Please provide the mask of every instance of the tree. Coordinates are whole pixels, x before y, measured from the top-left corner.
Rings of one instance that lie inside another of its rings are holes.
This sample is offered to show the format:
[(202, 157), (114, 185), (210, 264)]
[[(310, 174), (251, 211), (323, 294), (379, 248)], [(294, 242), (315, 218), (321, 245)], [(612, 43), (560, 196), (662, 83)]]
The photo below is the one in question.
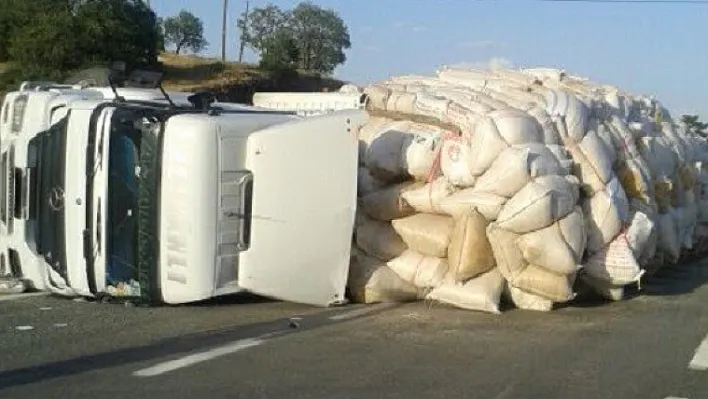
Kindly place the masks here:
[(43, 78), (54, 79), (61, 79), (61, 71), (77, 67), (81, 58), (81, 54), (76, 43), (72, 41), (72, 32), (75, 32), (75, 22), (68, 13), (41, 13), (36, 15), (33, 23), (13, 30), (13, 34), (9, 44), (9, 54), (11, 59), (20, 65), (25, 77), (35, 79)]
[[(309, 71), (324, 73), (330, 73), (339, 65), (343, 64), (347, 60), (343, 50), (351, 48), (350, 36), (347, 27), (335, 11), (322, 8), (310, 2), (301, 3), (292, 10), (284, 11), (274, 5), (270, 4), (263, 7), (254, 9), (248, 16), (244, 15), (238, 20), (238, 26), (242, 34), (242, 40), (262, 57), (269, 47), (271, 54), (267, 56), (273, 59), (272, 51), (279, 48), (282, 50), (288, 47), (281, 46), (285, 43), (283, 38), (276, 39), (275, 36), (290, 35), (290, 42), (297, 46), (297, 67)], [(288, 54), (282, 54), (276, 58), (282, 59), (287, 58)], [(274, 46), (274, 42), (282, 44)]]
[(327, 10), (308, 2), (299, 4), (292, 12), (290, 18), (290, 28), (293, 32), (294, 38), (299, 47), (300, 57), (300, 67), (305, 70), (327, 73), (331, 73), (336, 67), (346, 61), (345, 49), (349, 49), (351, 45), (348, 29), (341, 18), (332, 10)]
[(126, 61), (133, 64), (155, 64), (157, 59), (160, 32), (155, 14), (148, 8), (143, 0), (0, 0), (0, 30), (8, 33), (0, 39), (0, 51), (6, 49), (7, 58), (18, 66), (25, 78), (48, 78), (59, 79), (63, 73), (73, 69), (116, 61)]
[(704, 137), (708, 134), (705, 129), (708, 129), (708, 123), (704, 123), (700, 121), (698, 115), (682, 115), (681, 120), (686, 126), (688, 130), (693, 132), (699, 135)]
[(268, 3), (266, 6), (254, 9), (247, 15), (243, 15), (238, 19), (237, 24), (238, 29), (241, 33), (241, 38), (249, 47), (262, 54), (269, 43), (272, 44), (272, 40), (276, 33), (287, 27), (288, 19), (288, 14), (280, 9), (279, 7)]
[(35, 17), (39, 16), (40, 18), (46, 14), (53, 14), (66, 12), (71, 6), (72, 0), (29, 0), (25, 1), (21, 0), (0, 0), (0, 61), (7, 61), (10, 57), (10, 43), (15, 31), (19, 29), (24, 28), (29, 24), (36, 24)]
[(81, 5), (75, 13), (79, 32), (79, 42), (80, 50), (91, 64), (116, 61), (125, 61), (132, 65), (153, 64), (157, 61), (158, 50), (161, 34), (156, 15), (143, 0), (83, 0)]
[(202, 20), (186, 10), (182, 10), (176, 17), (171, 17), (166, 19), (163, 26), (165, 38), (165, 43), (172, 44), (176, 47), (176, 52), (178, 55), (183, 48), (191, 49), (195, 54), (200, 52), (209, 44), (204, 38)]
[(264, 69), (281, 72), (296, 69), (299, 56), (299, 49), (292, 36), (286, 29), (281, 29), (266, 39), (262, 45), (263, 49), (260, 62), (260, 66)]

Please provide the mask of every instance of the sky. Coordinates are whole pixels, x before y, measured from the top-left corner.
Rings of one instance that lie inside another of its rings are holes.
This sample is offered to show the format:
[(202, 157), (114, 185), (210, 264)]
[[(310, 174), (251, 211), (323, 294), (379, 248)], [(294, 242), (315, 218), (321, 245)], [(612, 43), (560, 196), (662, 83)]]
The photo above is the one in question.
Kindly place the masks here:
[[(522, 67), (551, 67), (563, 69), (569, 73), (587, 77), (599, 83), (614, 85), (632, 93), (654, 95), (675, 115), (686, 113), (698, 114), (708, 121), (708, 3), (669, 2), (665, 3), (643, 3), (568, 1), (504, 0), (313, 0), (316, 5), (335, 10), (349, 28), (352, 46), (346, 53), (348, 60), (334, 73), (339, 79), (362, 85), (396, 75), (411, 74), (434, 75), (437, 68), (446, 65), (486, 65), (491, 63)], [(203, 54), (219, 57), (221, 49), (222, 0), (151, 0), (152, 7), (159, 16), (165, 17), (177, 14), (183, 8), (203, 19), (206, 39), (211, 43)], [(227, 42), (227, 59), (237, 59), (239, 37), (234, 22), (245, 9), (245, 0), (229, 0)], [(271, 3), (287, 9), (295, 6), (300, 1), (278, 0), (251, 0), (251, 8)], [(257, 61), (257, 56), (247, 51), (246, 61)]]

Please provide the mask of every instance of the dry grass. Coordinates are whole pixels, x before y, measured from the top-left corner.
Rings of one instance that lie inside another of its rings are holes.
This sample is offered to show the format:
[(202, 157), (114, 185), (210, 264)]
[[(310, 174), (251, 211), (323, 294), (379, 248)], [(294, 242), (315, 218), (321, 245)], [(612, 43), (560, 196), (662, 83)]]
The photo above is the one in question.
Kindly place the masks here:
[(267, 74), (252, 65), (233, 62), (223, 63), (218, 59), (162, 53), (158, 59), (163, 63), (166, 72), (164, 85), (167, 90), (190, 91), (203, 87), (216, 88), (226, 87), (238, 83), (243, 83), (264, 78)]
[[(281, 79), (274, 77), (272, 73), (259, 69), (256, 65), (234, 62), (228, 62), (222, 63), (220, 59), (185, 55), (176, 55), (172, 53), (164, 53), (159, 56), (159, 60), (163, 65), (165, 73), (163, 84), (167, 90), (182, 91), (194, 91), (207, 90), (219, 93), (229, 93), (235, 87), (241, 87), (231, 94), (239, 97), (231, 100), (242, 101), (248, 101), (249, 92), (256, 90), (297, 91), (312, 91), (335, 90), (341, 87), (342, 82), (335, 79), (323, 78), (301, 72), (288, 79)], [(12, 71), (12, 65), (7, 63), (0, 63), (0, 97), (3, 92), (15, 87), (19, 78), (8, 72)]]

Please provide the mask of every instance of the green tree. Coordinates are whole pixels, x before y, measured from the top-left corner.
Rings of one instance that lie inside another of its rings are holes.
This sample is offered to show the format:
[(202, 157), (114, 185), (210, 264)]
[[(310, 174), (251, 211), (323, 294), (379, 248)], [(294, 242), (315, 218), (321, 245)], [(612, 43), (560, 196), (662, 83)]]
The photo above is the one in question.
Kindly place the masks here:
[(708, 134), (705, 129), (708, 129), (708, 123), (701, 122), (698, 115), (683, 115), (680, 120), (685, 124), (689, 131), (691, 131), (699, 135), (704, 137)]
[(60, 79), (62, 71), (73, 68), (78, 67), (82, 55), (77, 45), (73, 40), (72, 33), (76, 31), (75, 21), (69, 13), (56, 12), (58, 13), (40, 13), (36, 15), (33, 23), (14, 29), (9, 45), (9, 55), (11, 60), (17, 63), (23, 72), (24, 77), (36, 79), (44, 78), (53, 79)]
[(183, 9), (177, 16), (168, 18), (164, 22), (163, 26), (165, 43), (175, 45), (177, 55), (183, 49), (190, 49), (196, 53), (201, 52), (208, 44), (204, 37), (203, 30), (203, 24), (201, 20), (193, 14)]
[(8, 48), (11, 28), (10, 26), (12, 15), (12, 11), (10, 1), (6, 0), (0, 0), (0, 62), (8, 61)]
[(143, 0), (83, 0), (75, 14), (78, 26), (79, 36), (79, 47), (84, 56), (84, 61), (92, 64), (115, 61), (125, 61), (130, 64), (143, 64), (152, 65), (157, 61), (158, 49), (161, 33), (155, 13), (149, 9)]
[(6, 41), (0, 40), (0, 48), (10, 61), (14, 62), (22, 72), (24, 78), (57, 78), (71, 69), (123, 60), (136, 64), (154, 64), (157, 60), (160, 32), (155, 14), (146, 5), (143, 0), (0, 0), (0, 30), (7, 32)]
[(351, 47), (350, 38), (347, 27), (335, 11), (322, 8), (310, 2), (305, 2), (299, 4), (290, 14), (289, 22), (295, 41), (299, 45), (300, 67), (305, 70), (326, 73), (331, 73), (337, 66), (346, 62), (346, 56), (343, 51)]
[(282, 72), (296, 69), (299, 56), (299, 51), (298, 47), (289, 31), (285, 29), (281, 29), (270, 36), (264, 41), (260, 63), (261, 68), (269, 70)]
[(341, 17), (334, 10), (324, 9), (310, 2), (302, 2), (292, 10), (284, 11), (275, 5), (269, 4), (263, 7), (254, 9), (249, 15), (242, 15), (238, 22), (239, 29), (242, 33), (242, 40), (263, 58), (268, 48), (270, 53), (268, 57), (272, 59), (287, 59), (288, 55), (295, 52), (289, 51), (276, 57), (271, 53), (276, 49), (284, 50), (288, 47), (283, 45), (285, 41), (282, 36), (287, 35), (291, 36), (289, 42), (297, 45), (297, 67), (309, 71), (324, 73), (331, 73), (337, 66), (346, 62), (346, 56), (344, 50), (349, 49), (351, 45), (348, 29)]
[(66, 13), (71, 9), (75, 0), (0, 0), (0, 61), (7, 61), (10, 57), (11, 40), (14, 36), (15, 31), (25, 27), (29, 24), (36, 24), (35, 17), (41, 17), (45, 14), (54, 13)]
[(283, 29), (287, 28), (288, 20), (288, 14), (275, 5), (271, 4), (267, 4), (266, 6), (254, 9), (247, 15), (243, 15), (238, 19), (237, 24), (238, 29), (241, 35), (241, 39), (250, 47), (260, 54), (264, 52), (267, 46), (272, 46), (273, 42), (272, 40), (277, 33), (283, 35)]

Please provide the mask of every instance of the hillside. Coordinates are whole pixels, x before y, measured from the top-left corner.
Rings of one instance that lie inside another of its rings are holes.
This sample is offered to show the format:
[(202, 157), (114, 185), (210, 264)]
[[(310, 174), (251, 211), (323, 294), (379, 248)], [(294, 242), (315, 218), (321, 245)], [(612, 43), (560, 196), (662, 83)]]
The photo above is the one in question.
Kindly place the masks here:
[[(233, 102), (250, 103), (254, 92), (259, 91), (333, 91), (342, 86), (343, 82), (335, 79), (317, 76), (301, 72), (285, 75), (262, 70), (253, 65), (234, 62), (223, 63), (219, 60), (210, 58), (163, 53), (159, 58), (165, 73), (164, 87), (168, 90), (181, 91), (211, 91), (216, 93), (220, 100)], [(0, 99), (6, 91), (14, 89), (19, 83), (9, 64), (0, 63)]]

